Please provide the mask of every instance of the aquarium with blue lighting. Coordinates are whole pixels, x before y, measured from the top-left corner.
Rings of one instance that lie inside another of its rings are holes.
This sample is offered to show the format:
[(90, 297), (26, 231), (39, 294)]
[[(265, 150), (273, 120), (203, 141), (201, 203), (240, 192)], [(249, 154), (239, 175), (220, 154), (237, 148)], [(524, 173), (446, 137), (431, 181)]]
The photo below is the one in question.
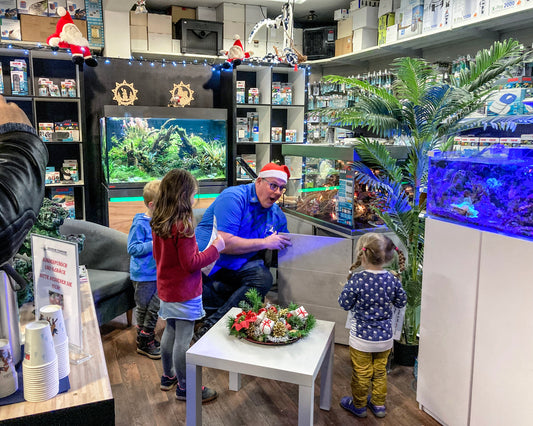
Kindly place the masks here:
[(209, 180), (226, 180), (227, 172), (227, 141), (226, 110), (199, 108), (180, 109), (174, 108), (113, 107), (106, 107), (105, 116), (101, 120), (101, 141), (103, 168), (107, 185), (112, 186), (140, 183), (162, 178), (170, 169), (182, 168), (191, 172), (198, 181)]
[(478, 152), (463, 153), (459, 152), (443, 152), (435, 151), (430, 159), (428, 183), (427, 211), (430, 215), (450, 220), (464, 225), (517, 237), (533, 239), (533, 148), (508, 148), (501, 146), (494, 146)]

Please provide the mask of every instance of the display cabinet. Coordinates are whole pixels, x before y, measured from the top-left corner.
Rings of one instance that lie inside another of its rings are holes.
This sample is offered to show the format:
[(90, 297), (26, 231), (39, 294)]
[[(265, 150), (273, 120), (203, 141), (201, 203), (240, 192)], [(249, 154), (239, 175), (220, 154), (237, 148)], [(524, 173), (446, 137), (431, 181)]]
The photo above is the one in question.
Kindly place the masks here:
[(85, 196), (83, 138), (84, 132), (83, 79), (82, 67), (78, 67), (72, 63), (70, 54), (54, 52), (47, 50), (33, 50), (10, 48), (0, 48), (0, 59), (2, 75), (1, 92), (8, 101), (16, 103), (27, 115), (47, 147), (49, 154), (49, 162), (47, 166), (45, 195), (61, 204), (68, 210), (71, 217), (85, 220)]
[(221, 90), (226, 94), (225, 99), (229, 111), (228, 124), (228, 132), (231, 143), (228, 176), (230, 185), (249, 181), (251, 176), (238, 167), (235, 160), (238, 156), (244, 158), (248, 164), (255, 166), (255, 172), (271, 161), (282, 160), (282, 146), (286, 144), (299, 144), (306, 142), (306, 102), (307, 68), (303, 67), (296, 68), (287, 65), (257, 64), (242, 64), (230, 70), (222, 70), (221, 75)]
[[(382, 229), (383, 225), (377, 215), (372, 211), (371, 206), (378, 206), (381, 202), (379, 195), (357, 182), (351, 164), (360, 159), (353, 145), (339, 146), (324, 144), (316, 144), (294, 145), (286, 144), (281, 148), (285, 164), (289, 167), (291, 174), (287, 187), (287, 191), (281, 201), (283, 210), (288, 214), (301, 219), (339, 235), (351, 236)], [(401, 161), (407, 155), (407, 146), (388, 145), (387, 148), (395, 158)]]

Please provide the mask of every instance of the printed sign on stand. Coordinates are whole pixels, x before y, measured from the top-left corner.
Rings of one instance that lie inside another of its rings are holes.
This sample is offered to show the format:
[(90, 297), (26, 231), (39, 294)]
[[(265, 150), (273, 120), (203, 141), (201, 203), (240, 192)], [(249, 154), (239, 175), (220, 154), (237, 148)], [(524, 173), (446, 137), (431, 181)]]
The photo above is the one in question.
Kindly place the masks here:
[(81, 305), (80, 296), (80, 287), (78, 271), (78, 249), (75, 243), (35, 234), (31, 234), (31, 238), (33, 269), (35, 312), (39, 312), (41, 307), (52, 304), (60, 305), (63, 309), (63, 315), (70, 345), (82, 349)]

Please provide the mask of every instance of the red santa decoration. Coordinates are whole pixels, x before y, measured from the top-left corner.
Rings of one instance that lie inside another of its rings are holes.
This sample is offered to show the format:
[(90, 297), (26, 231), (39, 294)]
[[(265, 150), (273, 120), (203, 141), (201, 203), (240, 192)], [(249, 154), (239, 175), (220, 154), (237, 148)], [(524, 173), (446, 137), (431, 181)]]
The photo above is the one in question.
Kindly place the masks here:
[(97, 65), (97, 61), (92, 56), (89, 48), (89, 44), (86, 38), (82, 34), (78, 27), (74, 24), (70, 14), (64, 7), (58, 7), (57, 14), (61, 17), (56, 25), (56, 31), (47, 38), (47, 43), (54, 49), (61, 48), (70, 49), (72, 54), (72, 61), (77, 64), (83, 64), (84, 61), (89, 66), (93, 67)]
[(222, 50), (220, 53), (227, 56), (227, 67), (231, 66), (231, 64), (235, 65), (239, 65), (242, 61), (242, 59), (246, 59), (250, 58), (253, 52), (245, 52), (241, 43), (239, 35), (234, 35), (234, 39), (235, 41), (228, 51)]

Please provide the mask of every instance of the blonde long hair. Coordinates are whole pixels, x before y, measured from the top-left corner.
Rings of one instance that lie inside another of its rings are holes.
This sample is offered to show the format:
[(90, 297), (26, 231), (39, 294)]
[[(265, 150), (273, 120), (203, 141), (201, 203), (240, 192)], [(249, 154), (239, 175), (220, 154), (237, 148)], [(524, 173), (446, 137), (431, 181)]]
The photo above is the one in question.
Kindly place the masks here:
[(154, 233), (163, 238), (170, 238), (172, 235), (172, 228), (174, 225), (178, 226), (180, 236), (192, 237), (194, 234), (193, 211), (191, 201), (193, 194), (197, 191), (198, 185), (196, 180), (189, 171), (181, 169), (173, 169), (166, 174), (162, 180), (159, 189), (159, 193), (156, 199), (151, 222), (151, 226)]
[(396, 254), (398, 257), (399, 268), (401, 273), (405, 268), (405, 256), (401, 250), (397, 248), (394, 242), (387, 236), (383, 234), (373, 233), (366, 233), (357, 240), (356, 247), (356, 251), (357, 255), (355, 263), (351, 265), (349, 272), (348, 279), (349, 279), (355, 270), (361, 266), (363, 257), (371, 264), (375, 266), (381, 266), (389, 264), (394, 258)]

